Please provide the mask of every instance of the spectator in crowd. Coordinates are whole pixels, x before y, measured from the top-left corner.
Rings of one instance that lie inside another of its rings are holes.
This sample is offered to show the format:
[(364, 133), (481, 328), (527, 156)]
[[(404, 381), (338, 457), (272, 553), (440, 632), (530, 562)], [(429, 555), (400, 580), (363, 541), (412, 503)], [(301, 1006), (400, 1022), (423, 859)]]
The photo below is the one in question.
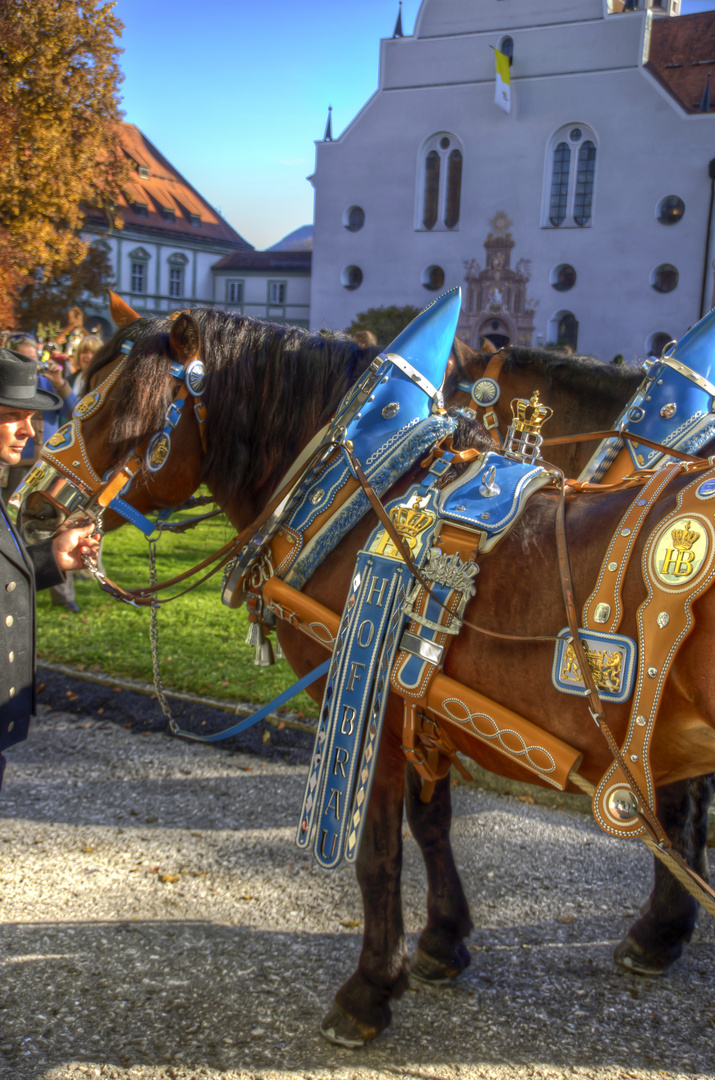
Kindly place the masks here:
[(102, 343), (100, 339), (91, 333), (83, 337), (77, 345), (75, 353), (75, 372), (69, 379), (73, 392), (79, 400), (87, 391), (86, 378), (86, 373)]
[[(84, 554), (94, 555), (97, 549), (97, 537), (90, 535), (94, 526), (62, 529), (53, 539), (25, 547), (4, 508), (0, 503), (0, 618), (3, 624), (4, 644), (0, 659), (0, 780), (6, 763), (2, 751), (27, 737), (30, 719), (35, 710), (35, 591), (61, 582), (65, 572), (81, 568)], [(11, 468), (19, 464), (25, 443), (34, 437), (32, 418), (36, 410), (58, 412), (63, 401), (56, 393), (39, 390), (36, 365), (31, 358), (0, 347), (0, 463)]]
[[(38, 412), (33, 422), (34, 438), (28, 439), (18, 462), (9, 466), (2, 492), (5, 505), (38, 459), (42, 445), (57, 431), (59, 426), (70, 418), (78, 399), (65, 377), (62, 366), (52, 358), (43, 368), (37, 379), (38, 390), (53, 396), (59, 395), (60, 407)], [(62, 582), (51, 588), (52, 604), (66, 607), (68, 611), (76, 613), (80, 610), (76, 603), (74, 579), (68, 574)], [(13, 334), (8, 338), (6, 348), (38, 364), (39, 358), (37, 342), (31, 334)]]

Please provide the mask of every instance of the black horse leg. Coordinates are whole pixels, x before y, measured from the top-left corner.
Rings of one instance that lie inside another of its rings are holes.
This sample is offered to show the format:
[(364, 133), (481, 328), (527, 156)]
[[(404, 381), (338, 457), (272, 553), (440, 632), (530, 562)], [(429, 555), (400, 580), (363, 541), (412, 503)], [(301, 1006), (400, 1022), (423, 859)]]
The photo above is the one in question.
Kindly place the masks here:
[[(643, 975), (660, 975), (681, 955), (684, 944), (690, 940), (695, 926), (698, 906), (696, 901), (659, 860), (655, 860), (655, 877), (653, 890), (641, 916), (615, 950), (615, 960), (629, 970)], [(657, 790), (658, 816), (674, 848), (700, 876), (708, 880), (707, 838), (707, 818), (715, 777), (711, 775), (663, 786)]]
[(420, 796), (422, 781), (416, 770), (410, 764), (406, 768), (406, 790), (405, 797), (407, 820), (424, 858), (428, 880), (428, 920), (419, 940), (417, 954), (411, 965), (411, 973), (416, 978), (433, 983), (444, 982), (459, 975), (470, 963), (470, 955), (463, 941), (473, 926), (466, 897), (456, 868), (450, 840), (450, 830), (452, 813), (449, 775), (437, 783), (429, 804), (422, 802)]
[(391, 1018), (390, 997), (400, 997), (408, 985), (409, 962), (404, 937), (400, 887), (402, 859), (402, 825), (404, 758), (400, 744), (390, 730), (385, 730), (382, 739), (356, 869), (362, 894), (365, 919), (362, 950), (357, 970), (336, 994), (334, 1006), (321, 1023), (321, 1033), (331, 1042), (350, 1047), (358, 1046), (375, 1037), (389, 1024)]

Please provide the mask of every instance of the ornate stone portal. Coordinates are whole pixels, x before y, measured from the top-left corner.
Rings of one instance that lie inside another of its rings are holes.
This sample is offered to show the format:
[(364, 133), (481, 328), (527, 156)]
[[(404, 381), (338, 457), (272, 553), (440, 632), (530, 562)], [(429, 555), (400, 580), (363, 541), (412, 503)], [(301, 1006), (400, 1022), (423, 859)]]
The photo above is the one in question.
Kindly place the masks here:
[(526, 296), (527, 284), (530, 278), (530, 260), (522, 258), (511, 268), (511, 253), (515, 243), (509, 230), (512, 224), (505, 212), (499, 211), (490, 222), (491, 230), (485, 242), (486, 265), (483, 270), (475, 259), (464, 261), (467, 287), (456, 335), (474, 349), (478, 349), (484, 337), (498, 347), (508, 344), (531, 345), (534, 332), (534, 316), (537, 302)]

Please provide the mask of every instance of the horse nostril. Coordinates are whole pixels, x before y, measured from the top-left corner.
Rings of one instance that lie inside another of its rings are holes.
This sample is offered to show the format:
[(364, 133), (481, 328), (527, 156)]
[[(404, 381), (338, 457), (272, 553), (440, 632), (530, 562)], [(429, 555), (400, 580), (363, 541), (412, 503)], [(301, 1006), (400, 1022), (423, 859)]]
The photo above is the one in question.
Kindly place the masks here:
[(30, 494), (23, 504), (18, 516), (18, 526), (24, 542), (28, 544), (37, 543), (51, 538), (68, 515), (41, 494), (36, 492)]

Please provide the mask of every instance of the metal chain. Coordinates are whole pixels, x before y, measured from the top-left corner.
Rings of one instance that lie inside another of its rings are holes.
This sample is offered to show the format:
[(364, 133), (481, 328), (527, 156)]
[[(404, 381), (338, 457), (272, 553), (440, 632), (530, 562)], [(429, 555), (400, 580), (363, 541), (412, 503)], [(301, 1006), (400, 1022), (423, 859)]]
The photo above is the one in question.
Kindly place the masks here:
[[(172, 713), (165, 694), (160, 673), (158, 651), (158, 616), (159, 604), (155, 597), (150, 608), (150, 641), (152, 657), (153, 680), (157, 698), (163, 714), (167, 720), (170, 730), (174, 730), (175, 725)], [(151, 587), (157, 585), (156, 556), (156, 539), (148, 539), (149, 551), (149, 583)]]

